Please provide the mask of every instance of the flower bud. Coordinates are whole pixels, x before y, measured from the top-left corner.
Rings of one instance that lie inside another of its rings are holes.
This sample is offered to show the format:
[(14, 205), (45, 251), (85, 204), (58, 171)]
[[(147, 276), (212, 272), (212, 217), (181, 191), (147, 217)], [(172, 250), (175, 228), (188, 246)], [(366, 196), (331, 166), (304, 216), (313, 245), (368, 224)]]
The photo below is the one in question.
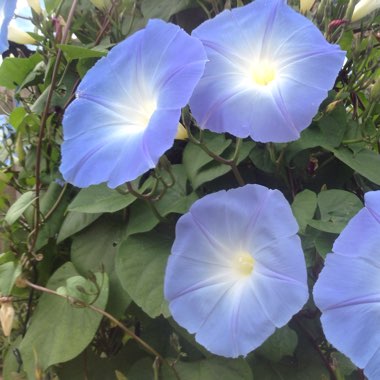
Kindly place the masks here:
[(27, 0), (28, 5), (38, 14), (41, 14), (42, 12), (42, 11), (39, 0)]
[(353, 22), (357, 21), (365, 17), (375, 10), (380, 8), (380, 0), (361, 0), (356, 4), (351, 20)]
[(300, 11), (302, 14), (306, 14), (312, 7), (315, 2), (315, 0), (300, 0)]
[(188, 135), (187, 131), (184, 126), (180, 123), (178, 125), (177, 134), (175, 138), (175, 139), (180, 140), (184, 140), (188, 139)]
[(8, 27), (8, 40), (20, 44), (35, 44), (36, 40), (27, 33), (23, 31), (11, 22)]
[(0, 311), (0, 322), (3, 332), (4, 336), (9, 337), (12, 329), (12, 328), (15, 312), (13, 307), (12, 302), (5, 302), (1, 304)]

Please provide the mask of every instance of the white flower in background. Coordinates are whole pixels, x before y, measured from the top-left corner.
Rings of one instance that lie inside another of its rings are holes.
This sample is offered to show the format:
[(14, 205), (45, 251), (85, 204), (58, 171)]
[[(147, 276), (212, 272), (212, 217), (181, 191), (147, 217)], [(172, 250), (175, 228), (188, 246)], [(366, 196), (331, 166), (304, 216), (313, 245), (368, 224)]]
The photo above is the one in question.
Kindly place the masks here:
[(365, 17), (371, 13), (372, 12), (380, 8), (380, 0), (361, 0), (356, 4), (351, 20), (353, 22), (357, 21)]

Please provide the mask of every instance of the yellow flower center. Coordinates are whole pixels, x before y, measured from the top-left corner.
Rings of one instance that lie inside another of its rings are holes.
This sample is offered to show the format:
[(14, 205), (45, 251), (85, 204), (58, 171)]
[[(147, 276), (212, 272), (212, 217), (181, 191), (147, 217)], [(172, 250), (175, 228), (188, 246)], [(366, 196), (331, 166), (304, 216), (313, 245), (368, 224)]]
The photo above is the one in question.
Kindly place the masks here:
[(249, 276), (252, 272), (254, 267), (254, 263), (255, 261), (252, 256), (248, 253), (246, 252), (242, 252), (244, 253), (239, 253), (236, 257), (234, 262), (234, 266), (239, 275), (244, 276)]
[(157, 108), (157, 104), (155, 100), (154, 99), (150, 99), (143, 104), (142, 103), (140, 112), (141, 118), (141, 125), (142, 125), (146, 128), (148, 125), (151, 118), (153, 114)]
[(276, 75), (276, 71), (273, 65), (268, 62), (262, 61), (253, 66), (251, 72), (251, 79), (253, 83), (263, 86), (265, 86), (272, 82), (275, 79)]

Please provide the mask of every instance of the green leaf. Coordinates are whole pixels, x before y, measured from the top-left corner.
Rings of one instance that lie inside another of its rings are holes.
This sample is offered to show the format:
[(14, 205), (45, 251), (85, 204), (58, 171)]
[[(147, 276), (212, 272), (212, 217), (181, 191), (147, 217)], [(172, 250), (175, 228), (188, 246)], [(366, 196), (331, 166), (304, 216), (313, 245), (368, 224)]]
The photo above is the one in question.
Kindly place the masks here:
[(318, 205), (320, 213), (320, 220), (313, 219), (309, 221), (309, 225), (318, 230), (331, 233), (340, 233), (354, 215), (364, 206), (357, 196), (352, 193), (346, 191), (333, 189), (331, 190), (322, 191), (318, 196)]
[[(55, 89), (54, 89), (50, 104), (50, 109), (54, 109), (54, 107), (59, 107), (63, 109), (69, 100), (71, 96), (71, 92), (77, 79), (78, 79), (75, 73), (71, 71), (68, 71), (63, 78), (63, 79)], [(44, 108), (46, 104), (49, 94), (51, 85), (49, 84), (31, 107), (31, 111), (39, 115), (42, 114)]]
[(23, 121), (25, 117), (27, 114), (26, 110), (22, 107), (18, 107), (13, 109), (9, 117), (9, 123), (17, 130)]
[(129, 209), (129, 218), (127, 226), (127, 236), (131, 235), (150, 231), (159, 224), (159, 220), (153, 212), (147, 202), (140, 200), (138, 200), (132, 204)]
[(9, 89), (14, 89), (22, 83), (26, 77), (42, 59), (42, 55), (36, 53), (28, 58), (6, 58), (2, 63), (0, 67), (0, 85)]
[(22, 268), (20, 264), (12, 261), (10, 261), (0, 265), (0, 296), (9, 296), (11, 293), (13, 287), (17, 278), (21, 273)]
[[(153, 202), (159, 214), (164, 217), (171, 213), (184, 214), (198, 198), (195, 192), (188, 194), (187, 191), (187, 183), (188, 181), (185, 170), (183, 165), (173, 165), (171, 168), (172, 173), (175, 178), (175, 185), (167, 189), (167, 191), (159, 201)], [(146, 201), (138, 200), (129, 207), (129, 219), (127, 229), (127, 235), (130, 235), (150, 231), (160, 222)], [(158, 191), (163, 190), (160, 187)]]
[[(202, 179), (197, 178), (200, 174), (202, 168), (209, 163), (213, 161), (213, 159), (197, 145), (188, 142), (184, 151), (183, 156), (183, 164), (188, 177), (193, 186), (194, 190), (202, 183)], [(233, 140), (226, 140), (223, 135), (209, 134), (205, 134), (204, 140), (209, 150), (213, 151), (214, 153), (219, 155), (225, 151), (231, 144)], [(218, 163), (215, 165), (220, 166), (220, 164)]]
[(162, 314), (166, 317), (170, 315), (167, 304), (163, 296), (163, 286), (166, 264), (172, 244), (172, 240), (155, 232), (148, 233), (130, 236), (120, 245), (116, 258), (116, 272), (124, 288), (132, 298), (134, 302), (138, 305), (152, 318)]
[[(219, 162), (213, 160), (213, 161), (205, 165), (193, 180), (192, 185), (195, 190), (201, 185), (212, 180), (217, 178), (231, 171), (231, 166), (223, 164)], [(246, 142), (242, 144), (237, 163), (238, 164), (248, 156), (254, 144), (253, 142)], [(225, 150), (230, 153), (225, 155), (228, 157), (232, 157), (234, 151), (230, 151), (230, 147)]]
[(65, 296), (72, 297), (86, 304), (91, 304), (94, 299), (96, 299), (97, 295), (98, 288), (97, 288), (96, 284), (81, 276), (74, 276), (66, 279), (66, 285), (59, 287), (56, 291), (60, 294)]
[[(181, 380), (238, 380), (252, 380), (252, 373), (247, 362), (243, 359), (231, 359), (214, 357), (214, 358), (192, 362), (178, 362), (175, 367)], [(163, 376), (165, 380), (174, 380), (175, 378), (173, 372), (166, 366), (162, 367)]]
[(297, 334), (294, 330), (291, 329), (287, 325), (277, 330), (254, 352), (263, 356), (269, 360), (276, 362), (280, 361), (284, 356), (292, 356), (297, 346), (298, 341)]
[(332, 252), (332, 248), (335, 241), (338, 236), (337, 234), (333, 234), (325, 232), (320, 232), (316, 237), (314, 243), (317, 250), (317, 251), (321, 257), (325, 258), (327, 254)]
[(57, 240), (57, 244), (63, 241), (67, 238), (79, 232), (99, 218), (103, 214), (99, 213), (91, 213), (91, 214), (76, 212), (68, 212), (63, 222), (58, 235)]
[(330, 146), (336, 147), (340, 145), (345, 134), (347, 127), (347, 114), (344, 105), (339, 105), (332, 111), (324, 115), (318, 122), (320, 128), (325, 138)]
[(108, 311), (117, 316), (122, 316), (130, 301), (130, 297), (124, 290), (115, 271), (115, 256), (120, 243), (125, 234), (126, 227), (124, 222), (114, 217), (108, 216), (103, 216), (90, 226), (75, 236), (72, 243), (71, 250), (71, 259), (76, 268), (83, 276), (90, 272), (105, 271), (109, 278), (109, 285), (110, 289), (109, 300), (107, 307)]
[(35, 200), (36, 199), (34, 191), (28, 191), (20, 196), (12, 206), (11, 206), (7, 212), (4, 220), (10, 225), (11, 225), (18, 220), (23, 213)]
[(292, 204), (292, 210), (300, 228), (300, 232), (304, 232), (308, 223), (313, 217), (317, 207), (317, 197), (315, 193), (309, 190), (304, 190), (296, 195)]
[[(74, 306), (64, 299), (55, 295), (43, 294), (39, 301), (31, 323), (24, 338), (19, 347), (23, 361), (25, 370), (32, 379), (36, 364), (44, 370), (51, 365), (67, 361), (75, 357), (86, 348), (93, 338), (101, 320), (101, 315), (85, 307), (78, 307)], [(66, 285), (67, 279), (78, 275), (72, 264), (69, 261), (55, 272), (48, 282), (47, 287), (53, 290)], [(94, 276), (96, 276), (97, 283), (100, 288), (100, 293), (93, 305), (104, 310), (107, 302), (108, 292), (108, 280), (106, 275), (98, 273)]]
[(259, 169), (265, 172), (270, 173), (275, 173), (276, 169), (276, 165), (275, 164), (271, 158), (269, 151), (266, 144), (256, 144), (256, 145), (252, 150), (249, 156), (254, 165)]
[(86, 213), (95, 213), (114, 212), (124, 208), (133, 203), (136, 199), (133, 195), (129, 194), (124, 195), (115, 190), (111, 189), (105, 184), (98, 185), (95, 185), (81, 190), (69, 206), (67, 210)]
[(333, 365), (337, 372), (341, 375), (343, 375), (341, 379), (344, 379), (344, 376), (348, 376), (358, 368), (351, 362), (351, 360), (341, 353), (339, 352), (333, 352), (331, 355), (333, 361)]
[[(68, 192), (63, 192), (66, 190), (55, 182), (51, 182), (46, 192), (41, 196), (40, 207), (40, 211), (44, 217), (50, 214), (49, 218), (45, 220), (39, 232), (35, 248), (38, 250), (48, 243), (49, 239), (56, 236), (62, 224), (64, 216), (69, 200), (69, 196)], [(58, 198), (59, 200), (58, 206), (57, 203)]]
[(299, 342), (293, 360), (284, 360), (285, 358), (279, 362), (273, 362), (264, 358), (263, 356), (254, 355), (250, 361), (254, 379), (277, 380), (325, 380), (330, 379), (330, 375), (325, 363), (321, 357), (319, 352), (315, 349), (309, 339), (302, 335), (298, 335)]
[(81, 58), (83, 59), (79, 59), (77, 64), (76, 67), (77, 70), (79, 75), (80, 75), (81, 79), (84, 77), (88, 70), (89, 70), (94, 66), (98, 59), (99, 58)]
[(106, 51), (101, 51), (96, 49), (92, 49), (79, 46), (59, 44), (60, 45), (57, 45), (63, 52), (65, 56), (69, 61), (71, 60), (83, 58), (93, 58), (106, 56), (108, 52)]
[(142, 2), (141, 9), (143, 14), (146, 19), (157, 18), (164, 19), (162, 20), (168, 21), (171, 16), (191, 6), (193, 2), (190, 0), (160, 0), (158, 3), (157, 0), (143, 0)]
[[(199, 146), (188, 142), (183, 154), (183, 163), (185, 170), (194, 190), (203, 184), (227, 173), (231, 170), (231, 167), (216, 161), (199, 147)], [(205, 134), (204, 141), (208, 149), (218, 155), (224, 154), (225, 157), (230, 158), (234, 153), (234, 149), (230, 148), (233, 140), (227, 139), (222, 135)], [(255, 144), (251, 141), (247, 141), (242, 143), (237, 162), (237, 165), (248, 156)]]
[(363, 149), (358, 152), (354, 153), (349, 149), (345, 147), (341, 147), (338, 149), (333, 149), (332, 152), (334, 153), (335, 157), (366, 178), (378, 185), (380, 185), (380, 154), (376, 153), (373, 151), (367, 149)]
[(166, 216), (170, 213), (177, 213), (182, 214), (188, 211), (193, 202), (198, 199), (198, 196), (194, 193), (187, 195), (186, 186), (187, 188), (187, 181), (188, 181), (184, 165), (173, 165), (171, 168), (173, 176), (175, 177), (175, 182), (174, 186), (170, 187), (160, 201), (156, 202), (156, 206), (158, 211), (162, 216)]

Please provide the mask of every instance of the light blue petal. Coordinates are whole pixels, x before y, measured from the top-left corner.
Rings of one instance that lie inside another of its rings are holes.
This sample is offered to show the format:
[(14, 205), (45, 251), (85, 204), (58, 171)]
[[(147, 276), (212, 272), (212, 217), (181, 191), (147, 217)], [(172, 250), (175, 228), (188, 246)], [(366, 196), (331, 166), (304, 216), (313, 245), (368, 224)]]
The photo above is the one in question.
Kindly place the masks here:
[[(155, 87), (159, 90), (160, 95), (158, 104), (159, 108), (170, 109), (183, 107), (187, 104), (196, 84), (202, 76), (207, 58), (202, 44), (197, 38), (191, 37), (184, 33), (178, 26), (171, 24), (164, 28), (165, 23), (160, 20), (150, 20), (148, 24), (142, 45), (141, 53), (144, 70), (145, 75), (150, 78)], [(157, 49), (157, 45), (162, 45), (163, 49)], [(189, 87), (189, 83), (195, 84)]]
[(243, 65), (248, 63), (247, 57), (253, 58), (260, 55), (262, 48), (266, 47), (265, 40), (273, 25), (273, 21), (279, 6), (281, 7), (281, 1), (273, 0), (258, 1), (256, 0), (243, 7), (236, 8), (231, 11), (226, 9), (216, 17), (203, 23), (192, 32), (192, 35), (199, 38), (204, 43), (207, 52), (218, 52), (234, 61), (238, 60)]
[[(323, 330), (330, 343), (347, 356), (360, 368), (364, 368), (379, 348), (380, 346), (380, 331), (378, 327), (378, 322), (380, 319), (380, 302), (374, 303), (356, 304), (339, 308), (328, 310), (323, 313), (321, 319)], [(377, 366), (380, 366), (378, 361)]]
[(150, 157), (153, 165), (153, 163), (157, 163), (162, 154), (172, 146), (175, 137), (177, 133), (181, 110), (179, 109), (158, 109), (153, 115), (144, 134), (144, 148), (146, 155)]
[[(135, 179), (139, 174), (149, 169), (149, 162), (145, 157), (142, 140), (144, 135), (140, 134), (130, 135), (105, 134), (104, 130), (100, 128), (92, 131), (91, 135), (85, 133), (74, 139), (66, 141), (62, 144), (62, 155), (65, 157), (74, 157), (70, 160), (63, 160), (60, 169), (66, 181), (73, 183), (80, 187), (86, 187), (94, 184), (98, 184), (109, 180), (109, 186), (113, 188), (121, 184), (126, 181)], [(122, 175), (124, 180), (120, 181), (111, 175), (115, 168), (116, 164), (119, 164), (119, 160), (123, 161), (125, 169)], [(133, 161), (134, 165), (127, 165)]]
[(107, 57), (101, 59), (84, 77), (77, 91), (77, 98), (66, 110), (63, 122), (64, 132), (61, 172), (67, 181), (77, 186), (83, 187), (106, 181), (111, 188), (135, 179), (157, 164), (160, 157), (173, 145), (182, 106), (186, 104), (196, 84), (203, 72), (206, 59), (204, 49), (200, 41), (188, 35), (177, 26), (153, 19), (145, 28), (114, 47)]
[(367, 376), (368, 380), (376, 380), (380, 378), (380, 364), (379, 366), (380, 360), (380, 347), (375, 353), (368, 363), (364, 370), (364, 374)]
[[(187, 329), (191, 333), (196, 333), (213, 313), (214, 308), (231, 289), (231, 283), (227, 282), (217, 282), (219, 283), (211, 284), (206, 287), (201, 287), (194, 291), (185, 293), (179, 297), (172, 300), (169, 306), (173, 317), (179, 324)], [(219, 323), (223, 323), (223, 319), (220, 319)], [(223, 318), (222, 314), (220, 317)]]
[[(236, 193), (233, 189), (228, 192), (222, 191), (208, 195), (207, 198), (203, 198), (193, 204), (190, 210), (190, 214), (198, 228), (203, 231), (207, 237), (220, 250), (222, 255), (231, 257), (243, 247), (240, 244), (244, 246), (244, 242), (242, 238), (243, 234), (243, 226), (251, 219), (251, 215), (255, 213), (257, 206), (251, 208), (247, 208), (243, 210), (242, 203), (236, 200)], [(246, 199), (254, 200), (247, 187), (237, 189), (242, 199)]]
[(0, 54), (7, 50), (9, 46), (8, 41), (8, 26), (13, 16), (16, 6), (17, 0), (3, 0), (0, 4)]
[(209, 232), (205, 229), (203, 225), (195, 221), (193, 216), (189, 213), (187, 213), (178, 220), (176, 227), (176, 236), (180, 237), (174, 241), (172, 249), (172, 255), (180, 255), (191, 259), (196, 260), (200, 263), (206, 262), (212, 264), (216, 263), (225, 264), (229, 262), (229, 258), (228, 257), (229, 253), (228, 249), (219, 242), (218, 237), (211, 236)]
[(273, 325), (267, 318), (255, 296), (255, 291), (251, 289), (249, 285), (244, 283), (238, 283), (228, 289), (214, 306), (207, 318), (199, 329), (196, 335), (196, 340), (210, 351), (218, 355), (235, 358), (241, 355), (245, 356), (251, 351), (256, 348), (267, 338), (273, 333), (275, 329)]
[(274, 244), (265, 248), (258, 253), (254, 253), (255, 265), (254, 269), (255, 273), (252, 277), (252, 287), (255, 291), (260, 302), (269, 320), (277, 327), (281, 327), (286, 324), (295, 313), (299, 311), (306, 302), (309, 295), (307, 284), (307, 277), (305, 261), (299, 237), (295, 236), (279, 240)]
[(372, 264), (374, 263), (363, 258), (353, 257), (347, 257), (334, 253), (327, 256), (325, 262), (325, 266), (320, 274), (313, 291), (314, 299), (316, 304), (322, 311), (341, 307), (351, 304), (357, 304), (369, 302), (380, 302), (380, 267)]
[(380, 225), (380, 192), (378, 191), (370, 191), (372, 192), (367, 192), (364, 197), (366, 207), (371, 214)]
[(380, 255), (376, 255), (380, 242), (380, 225), (369, 211), (365, 207), (352, 219), (350, 221), (333, 245), (333, 251), (345, 256), (349, 256), (348, 260), (352, 257), (363, 257), (379, 266), (380, 266)]
[(366, 207), (359, 212), (348, 224), (336, 241), (333, 248), (336, 253), (328, 254), (325, 261), (325, 265), (314, 287), (313, 294), (316, 305), (321, 309), (322, 313), (321, 321), (326, 337), (335, 347), (346, 355), (359, 367), (365, 367), (365, 372), (370, 379), (377, 379), (380, 369), (380, 331), (377, 326), (380, 318), (380, 280), (379, 237), (380, 229), (377, 217), (380, 212), (379, 191), (365, 194)]
[[(283, 326), (306, 302), (308, 295), (306, 283), (306, 268), (299, 238), (296, 234), (298, 227), (287, 201), (279, 191), (269, 189), (259, 185), (246, 185), (239, 188), (210, 194), (195, 202), (187, 213), (180, 218), (176, 227), (176, 237), (168, 263), (165, 276), (164, 292), (174, 319), (189, 331), (196, 334), (196, 340), (213, 353), (229, 357), (244, 355), (260, 345), (275, 330), (275, 326)], [(242, 253), (253, 255), (253, 271), (244, 275), (236, 268), (237, 260)]]
[[(190, 101), (191, 110), (200, 127), (221, 133), (227, 132), (239, 137), (251, 136), (255, 140), (263, 142), (287, 142), (299, 138), (301, 131), (309, 126), (320, 104), (334, 84), (335, 79), (343, 63), (345, 54), (337, 46), (327, 43), (320, 31), (307, 19), (294, 11), (281, 0), (256, 0), (246, 6), (223, 12), (214, 18), (205, 22), (192, 32), (204, 43), (209, 60), (204, 74), (196, 88)], [(266, 85), (258, 85), (251, 81), (249, 72), (250, 68), (256, 61), (273, 64), (275, 75), (273, 81)]]
[(235, 309), (234, 317), (230, 322), (231, 328), (237, 349), (235, 354), (242, 355), (246, 355), (253, 350), (260, 346), (268, 337), (274, 333), (275, 327), (265, 312), (264, 308), (257, 295), (257, 290), (252, 286), (253, 282), (251, 280), (247, 286), (243, 287), (240, 296), (241, 300)]
[(296, 284), (306, 290), (305, 285), (307, 282), (307, 277), (305, 261), (300, 239), (298, 235), (293, 235), (293, 236), (277, 239), (258, 251), (253, 250), (253, 256), (255, 260), (255, 268), (261, 275), (274, 278), (283, 281)]
[(290, 206), (281, 192), (277, 190), (268, 190), (265, 198), (260, 199), (260, 209), (256, 216), (251, 220), (246, 228), (247, 244), (253, 252), (257, 252), (265, 247), (269, 246), (277, 240), (295, 235), (298, 231), (299, 227), (292, 213)]

